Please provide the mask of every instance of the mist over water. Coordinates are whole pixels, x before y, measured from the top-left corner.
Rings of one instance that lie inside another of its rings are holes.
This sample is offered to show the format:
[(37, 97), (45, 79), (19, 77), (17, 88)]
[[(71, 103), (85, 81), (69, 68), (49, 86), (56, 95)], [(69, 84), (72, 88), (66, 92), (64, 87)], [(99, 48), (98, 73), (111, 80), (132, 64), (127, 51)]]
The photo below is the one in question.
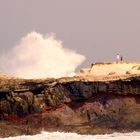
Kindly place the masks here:
[(53, 132), (53, 133), (46, 132), (42, 132), (42, 133), (37, 135), (31, 136), (22, 136), (6, 138), (2, 139), (4, 140), (139, 140), (140, 138), (140, 132), (126, 133), (116, 133), (112, 134), (100, 135), (81, 135), (74, 133)]
[(75, 69), (86, 59), (83, 55), (79, 54), (73, 50), (70, 50), (63, 47), (63, 44), (61, 40), (56, 39), (55, 34), (51, 34), (43, 35), (39, 33), (35, 32), (31, 32), (21, 39), (18, 45), (13, 48), (6, 53), (0, 56), (0, 71), (8, 74), (12, 76), (20, 77), (25, 78), (38, 78), (55, 77), (59, 77), (72, 75), (75, 73)]

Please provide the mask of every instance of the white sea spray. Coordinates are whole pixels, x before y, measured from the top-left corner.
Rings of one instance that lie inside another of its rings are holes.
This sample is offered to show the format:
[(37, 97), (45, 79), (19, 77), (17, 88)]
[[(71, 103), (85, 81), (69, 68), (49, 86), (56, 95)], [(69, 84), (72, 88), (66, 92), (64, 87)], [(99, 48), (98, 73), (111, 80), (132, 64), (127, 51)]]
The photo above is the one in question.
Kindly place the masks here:
[[(80, 135), (75, 133), (71, 133), (57, 132), (41, 132), (43, 133), (32, 136), (24, 136), (12, 137), (2, 139), (4, 140), (140, 140), (140, 132), (124, 133), (117, 133), (101, 135)], [(2, 138), (0, 139), (1, 140)]]
[(5, 73), (9, 74), (9, 75), (28, 79), (31, 78), (39, 78), (56, 77), (69, 76), (69, 75), (73, 76), (78, 65), (80, 65), (85, 59), (84, 55), (79, 54), (74, 50), (69, 49), (63, 46), (63, 44), (61, 40), (56, 39), (55, 34), (50, 33), (52, 34), (43, 35), (39, 33), (35, 32), (31, 32), (24, 36), (17, 45), (0, 56), (0, 70)]

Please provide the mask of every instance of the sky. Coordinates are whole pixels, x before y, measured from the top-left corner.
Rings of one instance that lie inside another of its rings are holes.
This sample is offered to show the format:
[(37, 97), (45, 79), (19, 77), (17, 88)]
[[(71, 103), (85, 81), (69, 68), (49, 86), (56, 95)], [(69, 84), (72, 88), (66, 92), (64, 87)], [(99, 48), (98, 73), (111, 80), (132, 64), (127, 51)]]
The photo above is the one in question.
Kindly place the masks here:
[(81, 66), (82, 67), (88, 66), (92, 63), (100, 61), (116, 61), (116, 54), (119, 53), (124, 56), (124, 60), (129, 61), (139, 61), (140, 57), (139, 53), (140, 51), (140, 0), (0, 0), (0, 55), (4, 52), (9, 51), (19, 42), (22, 37), (29, 33), (33, 31), (44, 35), (50, 33), (55, 33), (57, 39), (62, 40), (64, 47), (70, 49), (74, 50), (78, 53), (84, 55), (86, 59)]

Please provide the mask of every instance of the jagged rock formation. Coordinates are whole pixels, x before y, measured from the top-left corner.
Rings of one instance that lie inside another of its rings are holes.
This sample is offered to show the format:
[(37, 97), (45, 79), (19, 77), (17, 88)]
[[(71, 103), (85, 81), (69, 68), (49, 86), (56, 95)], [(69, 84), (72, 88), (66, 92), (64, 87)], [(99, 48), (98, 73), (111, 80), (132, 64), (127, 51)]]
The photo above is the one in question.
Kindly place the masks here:
[(110, 133), (114, 131), (127, 131), (140, 130), (140, 77), (138, 74), (134, 75), (129, 74), (126, 76), (120, 77), (104, 76), (104, 78), (95, 78), (88, 76), (84, 76), (68, 77), (57, 79), (32, 80), (16, 79), (1, 79), (0, 84), (0, 136), (8, 136), (39, 133), (41, 130), (54, 131), (66, 131), (75, 132), (85, 134)]
[[(122, 80), (110, 81), (93, 81), (89, 79), (79, 77), (67, 78), (56, 79), (40, 80), (32, 81), (34, 80), (10, 80), (1, 81), (0, 102), (0, 127), (1, 125), (0, 134), (2, 136), (12, 135), (29, 134), (33, 134), (38, 132), (42, 130), (54, 131), (58, 130), (69, 131), (88, 134), (103, 133), (115, 131), (120, 130), (127, 130), (140, 129), (140, 76), (136, 77), (133, 77)], [(3, 124), (8, 121), (8, 125), (7, 127)], [(17, 128), (12, 129), (15, 124)], [(8, 133), (3, 133), (6, 131)]]

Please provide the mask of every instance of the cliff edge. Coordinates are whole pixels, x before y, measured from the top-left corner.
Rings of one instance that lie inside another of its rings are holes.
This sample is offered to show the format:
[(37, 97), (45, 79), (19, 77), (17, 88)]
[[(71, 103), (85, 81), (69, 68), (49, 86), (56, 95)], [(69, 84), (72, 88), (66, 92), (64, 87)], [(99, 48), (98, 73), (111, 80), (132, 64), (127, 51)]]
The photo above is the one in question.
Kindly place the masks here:
[[(100, 76), (102, 75), (90, 76), (91, 75), (83, 76), (68, 77), (57, 79), (49, 79), (39, 80), (11, 79), (2, 79), (0, 82), (0, 134), (1, 137), (27, 134), (34, 134), (38, 133), (43, 130), (50, 131), (57, 131), (76, 132), (82, 134), (92, 134), (111, 133), (115, 131), (119, 131), (124, 132), (129, 131), (140, 130), (140, 76), (137, 72), (136, 74), (122, 73), (123, 77), (113, 77), (106, 79), (102, 79), (109, 76), (108, 75)], [(138, 69), (140, 65), (136, 64)], [(130, 69), (135, 67), (132, 65)], [(93, 67), (91, 72), (93, 73)]]

